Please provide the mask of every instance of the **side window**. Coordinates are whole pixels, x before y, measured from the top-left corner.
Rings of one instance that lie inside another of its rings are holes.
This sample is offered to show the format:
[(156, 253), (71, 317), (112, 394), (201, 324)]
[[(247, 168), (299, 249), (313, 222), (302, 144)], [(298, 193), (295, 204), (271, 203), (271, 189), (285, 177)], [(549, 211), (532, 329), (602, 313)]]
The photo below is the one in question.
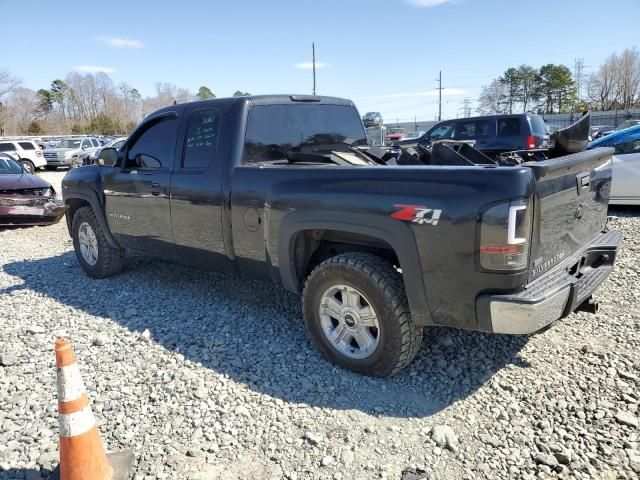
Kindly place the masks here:
[(84, 148), (91, 148), (91, 141), (87, 139), (83, 140), (81, 145), (83, 149)]
[(520, 118), (502, 118), (498, 120), (497, 124), (498, 128), (498, 136), (515, 136), (520, 134)]
[(177, 127), (177, 120), (172, 118), (164, 118), (159, 120), (143, 132), (128, 149), (126, 158), (125, 169), (145, 168), (149, 169), (170, 168), (176, 141)]
[(99, 147), (100, 145), (100, 143), (95, 139), (91, 139), (91, 144), (92, 142), (93, 147)]
[(20, 146), (21, 147), (25, 150), (36, 150), (36, 149), (35, 145), (30, 142), (18, 142)]
[(207, 169), (211, 164), (215, 154), (216, 147), (219, 128), (219, 116), (217, 111), (212, 109), (194, 111), (191, 115), (189, 121), (186, 136), (182, 161), (182, 168), (189, 169)]
[(16, 150), (16, 149), (13, 143), (0, 143), (0, 152), (12, 152)]
[(616, 155), (617, 154), (621, 154), (640, 153), (640, 131), (624, 135), (622, 138), (617, 139), (614, 145)]
[(474, 139), (480, 137), (488, 136), (489, 124), (487, 121), (462, 121), (457, 124), (456, 131), (454, 137), (456, 139), (466, 140), (467, 139)]

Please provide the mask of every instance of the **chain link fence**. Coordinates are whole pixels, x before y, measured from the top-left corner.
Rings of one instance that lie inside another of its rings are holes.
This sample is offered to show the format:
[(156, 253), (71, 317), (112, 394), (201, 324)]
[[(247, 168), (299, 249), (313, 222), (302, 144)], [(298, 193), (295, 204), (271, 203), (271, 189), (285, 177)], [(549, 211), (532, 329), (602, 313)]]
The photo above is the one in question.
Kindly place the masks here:
[[(617, 128), (627, 120), (640, 120), (640, 109), (632, 109), (628, 110), (602, 111), (591, 112), (591, 126), (609, 126)], [(570, 114), (546, 114), (542, 115), (545, 122), (552, 127), (561, 128), (567, 127), (581, 117), (582, 113), (572, 113)]]

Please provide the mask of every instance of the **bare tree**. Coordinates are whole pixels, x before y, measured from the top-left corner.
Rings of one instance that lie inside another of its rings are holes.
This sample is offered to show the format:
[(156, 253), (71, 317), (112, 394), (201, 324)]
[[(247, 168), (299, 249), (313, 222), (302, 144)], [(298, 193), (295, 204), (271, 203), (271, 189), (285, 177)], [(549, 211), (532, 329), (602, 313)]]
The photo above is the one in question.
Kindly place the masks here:
[(22, 134), (27, 134), (29, 129), (29, 124), (39, 116), (39, 104), (40, 100), (38, 94), (34, 91), (30, 89), (21, 87), (15, 87), (7, 97), (6, 104), (6, 128), (7, 132)]
[(0, 70), (0, 98), (2, 97), (13, 89), (21, 84), (21, 80), (10, 75), (9, 72)]
[(483, 86), (478, 101), (479, 105), (477, 109), (477, 112), (484, 115), (503, 113), (508, 113), (509, 103), (507, 100), (508, 96), (508, 87), (501, 80), (493, 80), (489, 85)]
[(618, 59), (617, 72), (619, 76), (620, 99), (621, 107), (626, 109), (636, 106), (640, 101), (640, 53), (636, 47), (624, 51)]

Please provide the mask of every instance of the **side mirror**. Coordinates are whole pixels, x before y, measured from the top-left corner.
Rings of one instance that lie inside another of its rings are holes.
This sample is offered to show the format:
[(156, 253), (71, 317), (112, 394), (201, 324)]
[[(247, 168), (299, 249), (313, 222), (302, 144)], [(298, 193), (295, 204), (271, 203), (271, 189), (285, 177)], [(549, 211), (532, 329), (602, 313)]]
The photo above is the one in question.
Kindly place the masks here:
[(109, 147), (101, 150), (98, 157), (97, 162), (99, 165), (107, 167), (113, 167), (117, 163), (118, 157), (118, 151), (114, 148)]

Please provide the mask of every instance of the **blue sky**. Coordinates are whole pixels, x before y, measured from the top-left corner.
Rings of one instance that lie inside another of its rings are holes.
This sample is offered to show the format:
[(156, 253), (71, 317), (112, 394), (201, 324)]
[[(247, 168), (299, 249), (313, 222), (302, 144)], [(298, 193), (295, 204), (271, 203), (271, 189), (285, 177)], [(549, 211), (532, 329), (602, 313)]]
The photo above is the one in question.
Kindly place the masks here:
[(562, 63), (573, 68), (575, 58), (584, 58), (586, 75), (594, 70), (610, 53), (640, 44), (640, 0), (539, 0), (532, 2), (517, 0), (317, 0), (155, 1), (115, 0), (107, 2), (0, 0), (2, 19), (2, 41), (0, 45), (0, 67), (23, 80), (23, 86), (35, 89), (47, 87), (53, 79), (63, 78), (70, 70), (96, 66), (109, 71), (116, 84), (123, 80), (146, 96), (153, 93), (155, 81), (169, 82), (196, 91), (200, 85), (207, 85), (219, 96), (228, 96), (238, 89), (254, 93), (310, 93), (312, 85), (311, 70), (300, 64), (311, 61), (311, 42), (316, 41), (317, 61), (324, 64), (317, 72), (319, 94), (353, 98), (361, 111), (380, 110), (388, 120), (433, 119), (438, 109), (434, 90), (439, 69), (443, 71), (443, 86), (448, 88), (442, 105), (445, 118), (462, 114), (461, 101), (466, 96), (476, 101), (480, 88), (511, 66)]

